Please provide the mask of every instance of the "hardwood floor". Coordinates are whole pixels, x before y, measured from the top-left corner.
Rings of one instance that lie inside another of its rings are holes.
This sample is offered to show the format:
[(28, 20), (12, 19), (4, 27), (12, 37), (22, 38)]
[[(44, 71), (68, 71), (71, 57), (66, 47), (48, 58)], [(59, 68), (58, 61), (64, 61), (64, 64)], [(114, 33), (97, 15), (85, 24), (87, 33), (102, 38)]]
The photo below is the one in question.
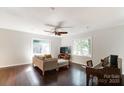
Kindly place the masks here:
[(86, 77), (85, 70), (79, 65), (75, 64), (71, 64), (70, 68), (68, 70), (66, 67), (60, 68), (60, 70), (58, 72), (55, 70), (45, 72), (45, 76), (42, 76), (42, 71), (36, 67), (35, 68), (30, 65), (24, 65), (12, 67), (6, 68), (1, 68), (0, 71), (0, 85), (6, 85), (11, 86), (9, 85), (16, 86), (39, 86), (37, 85), (46, 86), (81, 86), (86, 85)]

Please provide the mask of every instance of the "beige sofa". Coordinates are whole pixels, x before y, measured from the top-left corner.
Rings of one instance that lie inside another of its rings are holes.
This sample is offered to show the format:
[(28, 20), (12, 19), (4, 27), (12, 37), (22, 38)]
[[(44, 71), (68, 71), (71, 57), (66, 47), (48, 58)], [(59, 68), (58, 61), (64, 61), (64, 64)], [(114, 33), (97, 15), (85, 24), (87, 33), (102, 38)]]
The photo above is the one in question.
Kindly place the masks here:
[(58, 66), (57, 62), (57, 58), (45, 58), (37, 56), (34, 56), (33, 59), (33, 66), (37, 66), (38, 68), (42, 70), (42, 74), (44, 75), (45, 71), (51, 70), (55, 69), (58, 70), (58, 68), (57, 64)]

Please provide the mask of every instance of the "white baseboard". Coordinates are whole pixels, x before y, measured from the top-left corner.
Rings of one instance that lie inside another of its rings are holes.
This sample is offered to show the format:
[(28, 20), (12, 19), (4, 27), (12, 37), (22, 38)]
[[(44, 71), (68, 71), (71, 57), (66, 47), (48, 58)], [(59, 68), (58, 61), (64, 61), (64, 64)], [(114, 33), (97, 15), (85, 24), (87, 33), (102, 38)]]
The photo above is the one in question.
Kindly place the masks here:
[(80, 63), (71, 61), (71, 63), (78, 64), (79, 65), (83, 65)]
[(0, 68), (4, 68), (16, 66), (25, 65), (32, 64), (30, 63), (22, 63), (18, 64), (14, 64), (5, 66), (0, 66)]

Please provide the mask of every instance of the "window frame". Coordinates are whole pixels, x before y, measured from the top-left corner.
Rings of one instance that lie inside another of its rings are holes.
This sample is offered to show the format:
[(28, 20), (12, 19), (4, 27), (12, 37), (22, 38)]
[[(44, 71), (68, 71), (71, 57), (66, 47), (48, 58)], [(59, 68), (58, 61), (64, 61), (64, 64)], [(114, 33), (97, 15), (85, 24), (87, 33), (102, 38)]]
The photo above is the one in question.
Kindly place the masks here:
[(33, 53), (33, 41), (36, 40), (44, 40), (49, 42), (49, 51), (51, 54), (51, 40), (47, 39), (34, 38), (32, 38), (31, 45), (32, 49), (31, 47), (32, 52), (32, 56), (37, 55), (42, 55), (42, 53)]
[[(86, 57), (92, 57), (93, 56), (92, 51), (92, 46), (93, 48), (92, 43), (92, 37), (85, 37), (87, 38), (82, 38), (74, 39), (73, 41), (72, 54), (73, 56)], [(75, 49), (74, 42), (77, 40), (85, 40), (88, 39), (90, 40), (90, 45), (89, 54), (87, 55), (80, 55), (74, 54), (74, 47)]]

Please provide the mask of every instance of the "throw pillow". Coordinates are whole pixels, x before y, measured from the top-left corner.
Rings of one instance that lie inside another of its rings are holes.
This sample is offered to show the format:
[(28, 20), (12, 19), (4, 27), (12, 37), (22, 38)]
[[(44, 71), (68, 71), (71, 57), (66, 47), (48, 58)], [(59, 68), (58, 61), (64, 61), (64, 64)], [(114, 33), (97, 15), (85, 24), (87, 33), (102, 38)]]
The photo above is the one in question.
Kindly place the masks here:
[(44, 60), (46, 58), (44, 56), (40, 55), (41, 56), (37, 56), (40, 60)]
[(53, 57), (49, 54), (47, 54), (46, 56), (45, 54), (45, 59), (48, 59)]

